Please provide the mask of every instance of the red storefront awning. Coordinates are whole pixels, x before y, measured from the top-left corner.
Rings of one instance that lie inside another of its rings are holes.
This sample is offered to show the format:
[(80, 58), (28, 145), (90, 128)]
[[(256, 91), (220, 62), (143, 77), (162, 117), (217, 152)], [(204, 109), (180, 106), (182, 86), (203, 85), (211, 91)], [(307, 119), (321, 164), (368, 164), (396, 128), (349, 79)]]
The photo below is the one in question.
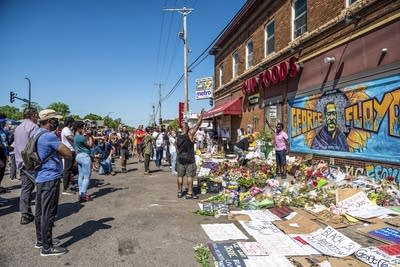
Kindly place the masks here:
[(204, 114), (203, 119), (210, 119), (218, 116), (225, 115), (241, 115), (242, 113), (242, 98), (236, 98), (238, 99), (231, 100), (220, 105), (215, 106)]

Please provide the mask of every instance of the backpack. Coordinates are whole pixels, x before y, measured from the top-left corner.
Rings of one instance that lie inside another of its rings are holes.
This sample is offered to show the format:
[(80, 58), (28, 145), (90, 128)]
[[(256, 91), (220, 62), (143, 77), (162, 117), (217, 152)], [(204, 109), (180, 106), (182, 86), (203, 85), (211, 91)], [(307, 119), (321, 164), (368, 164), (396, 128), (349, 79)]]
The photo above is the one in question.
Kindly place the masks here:
[(37, 169), (38, 168), (51, 157), (53, 153), (52, 153), (48, 156), (42, 161), (39, 156), (37, 152), (37, 144), (38, 140), (43, 134), (47, 132), (48, 131), (43, 131), (41, 132), (35, 136), (29, 138), (28, 142), (25, 148), (22, 150), (21, 155), (24, 163), (24, 167), (26, 170), (33, 171)]

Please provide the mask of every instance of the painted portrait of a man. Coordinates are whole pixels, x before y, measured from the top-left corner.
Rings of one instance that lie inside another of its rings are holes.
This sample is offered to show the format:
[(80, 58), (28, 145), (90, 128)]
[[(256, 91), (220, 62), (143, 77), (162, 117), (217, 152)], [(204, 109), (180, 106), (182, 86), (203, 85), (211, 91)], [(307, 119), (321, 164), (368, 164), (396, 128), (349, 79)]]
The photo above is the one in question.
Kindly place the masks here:
[(325, 122), (321, 129), (318, 132), (312, 142), (311, 148), (314, 149), (326, 150), (345, 151), (349, 151), (349, 147), (348, 147), (346, 135), (340, 130), (337, 124), (337, 115), (336, 104), (333, 102), (328, 102), (324, 108), (324, 118)]

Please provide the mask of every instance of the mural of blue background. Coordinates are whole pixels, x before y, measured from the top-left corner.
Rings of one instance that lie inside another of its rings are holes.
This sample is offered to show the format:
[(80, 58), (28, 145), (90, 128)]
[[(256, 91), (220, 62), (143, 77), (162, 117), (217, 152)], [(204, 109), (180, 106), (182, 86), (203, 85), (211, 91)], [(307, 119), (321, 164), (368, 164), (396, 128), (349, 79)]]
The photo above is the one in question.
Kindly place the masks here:
[[(289, 101), (289, 123), (288, 130), (290, 138), (290, 150), (294, 152), (310, 153), (330, 156), (347, 157), (357, 159), (374, 160), (398, 164), (400, 163), (400, 137), (389, 136), (389, 111), (386, 112), (380, 125), (379, 131), (375, 133), (371, 132), (365, 146), (352, 152), (312, 149), (308, 146), (306, 140), (307, 136), (303, 134), (292, 137), (292, 108), (298, 108), (305, 109), (310, 101), (318, 101), (321, 95), (311, 95), (313, 96), (300, 97)], [(342, 89), (345, 94), (364, 87), (363, 92), (370, 98), (376, 98), (380, 103), (385, 96), (394, 92), (400, 93), (400, 84), (400, 74), (357, 84)], [(398, 130), (400, 126), (400, 101), (398, 97), (393, 99), (395, 104), (391, 106), (393, 108), (397, 124), (390, 126)], [(338, 128), (347, 134), (355, 129), (345, 127), (344, 122), (344, 110), (338, 110), (337, 117)], [(323, 105), (317, 104), (315, 107), (316, 111), (323, 113), (324, 111), (320, 109)], [(343, 103), (337, 103), (337, 107), (343, 107)], [(362, 99), (357, 102), (366, 101)], [(324, 116), (321, 121), (324, 122)]]

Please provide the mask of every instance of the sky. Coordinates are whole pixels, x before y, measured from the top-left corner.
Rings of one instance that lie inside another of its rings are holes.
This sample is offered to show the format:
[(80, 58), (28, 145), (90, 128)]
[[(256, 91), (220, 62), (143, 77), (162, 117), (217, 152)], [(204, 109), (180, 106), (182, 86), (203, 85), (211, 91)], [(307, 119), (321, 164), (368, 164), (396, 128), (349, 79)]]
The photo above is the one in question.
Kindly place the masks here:
[[(55, 102), (62, 102), (68, 105), (72, 114), (83, 116), (89, 113), (118, 118), (130, 126), (149, 123), (155, 104), (158, 112), (159, 89), (157, 84), (161, 83), (162, 98), (169, 94), (183, 73), (183, 41), (177, 36), (182, 30), (182, 15), (177, 12), (165, 12), (163, 8), (179, 8), (186, 7), (195, 9), (187, 17), (187, 27), (188, 43), (190, 50), (188, 61), (189, 65), (209, 46), (245, 3), (246, 0), (71, 0), (0, 0), (0, 106), (11, 105), (21, 109), (22, 102), (18, 100), (11, 104), (8, 99), (11, 90), (22, 98), (28, 98), (28, 77), (31, 81), (31, 99), (44, 108)], [(214, 56), (209, 56), (189, 73), (189, 112), (198, 113), (203, 107), (206, 111), (211, 108), (208, 100), (195, 100), (195, 80), (200, 78), (214, 76)], [(172, 119), (178, 117), (178, 102), (184, 102), (184, 90), (182, 82), (170, 96), (162, 101), (162, 119)], [(158, 123), (159, 114), (155, 118)]]

